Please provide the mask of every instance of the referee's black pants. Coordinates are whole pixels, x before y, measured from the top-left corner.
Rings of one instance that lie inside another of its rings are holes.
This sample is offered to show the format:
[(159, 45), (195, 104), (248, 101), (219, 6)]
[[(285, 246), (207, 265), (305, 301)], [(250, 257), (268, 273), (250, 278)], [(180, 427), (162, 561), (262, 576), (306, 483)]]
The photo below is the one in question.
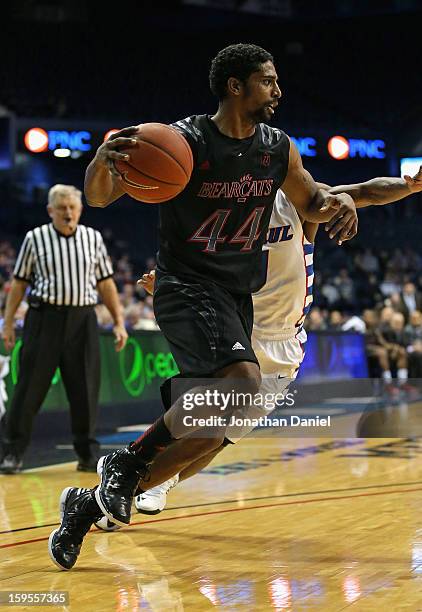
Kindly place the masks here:
[(56, 307), (41, 303), (38, 308), (30, 307), (26, 316), (23, 334), (23, 343), (20, 353), (20, 366), (18, 380), (11, 403), (7, 412), (4, 445), (6, 451), (22, 456), (30, 442), (33, 420), (42, 405), (57, 367), (60, 367), (61, 375), (70, 407), (73, 442), (76, 453), (82, 459), (88, 459), (97, 453), (98, 445), (94, 438), (94, 433), (97, 415), (100, 378), (100, 361), (99, 338), (96, 315), (93, 307)]

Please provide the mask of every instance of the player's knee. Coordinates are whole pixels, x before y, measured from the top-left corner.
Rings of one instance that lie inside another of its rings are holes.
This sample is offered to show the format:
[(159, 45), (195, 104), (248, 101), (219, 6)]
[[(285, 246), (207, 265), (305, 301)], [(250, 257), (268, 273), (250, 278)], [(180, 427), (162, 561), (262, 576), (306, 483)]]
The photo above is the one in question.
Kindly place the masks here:
[(252, 362), (236, 362), (225, 368), (216, 374), (217, 377), (225, 379), (225, 382), (231, 382), (232, 378), (233, 380), (232, 388), (233, 386), (235, 391), (244, 392), (255, 394), (259, 391), (262, 381), (260, 371), (258, 365)]

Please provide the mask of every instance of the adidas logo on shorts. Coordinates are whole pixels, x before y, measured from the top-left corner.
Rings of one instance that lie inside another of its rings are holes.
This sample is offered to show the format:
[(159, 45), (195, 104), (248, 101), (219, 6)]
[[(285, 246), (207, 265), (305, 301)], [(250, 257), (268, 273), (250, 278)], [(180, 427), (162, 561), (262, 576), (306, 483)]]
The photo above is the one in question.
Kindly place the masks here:
[(246, 350), (244, 346), (239, 342), (237, 342), (233, 345), (232, 350)]

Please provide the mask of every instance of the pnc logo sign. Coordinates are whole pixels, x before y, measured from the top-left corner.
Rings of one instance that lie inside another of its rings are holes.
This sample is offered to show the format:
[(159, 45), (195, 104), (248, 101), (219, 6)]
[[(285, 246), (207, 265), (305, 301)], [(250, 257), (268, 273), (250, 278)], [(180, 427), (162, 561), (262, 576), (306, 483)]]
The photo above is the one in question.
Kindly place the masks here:
[(385, 141), (378, 139), (370, 140), (350, 138), (348, 139), (339, 135), (331, 137), (327, 146), (330, 156), (337, 160), (341, 160), (349, 158), (374, 159), (384, 159), (386, 155), (385, 151), (386, 145)]
[(92, 136), (91, 132), (84, 130), (78, 131), (56, 130), (51, 130), (47, 131), (39, 127), (35, 127), (30, 129), (25, 133), (24, 142), (26, 149), (33, 153), (40, 153), (48, 150), (53, 151), (57, 149), (68, 149), (71, 151), (77, 151), (84, 152), (92, 149), (91, 140)]
[(316, 157), (317, 155), (316, 147), (317, 143), (316, 139), (312, 137), (290, 137), (297, 147), (299, 152), (302, 157)]

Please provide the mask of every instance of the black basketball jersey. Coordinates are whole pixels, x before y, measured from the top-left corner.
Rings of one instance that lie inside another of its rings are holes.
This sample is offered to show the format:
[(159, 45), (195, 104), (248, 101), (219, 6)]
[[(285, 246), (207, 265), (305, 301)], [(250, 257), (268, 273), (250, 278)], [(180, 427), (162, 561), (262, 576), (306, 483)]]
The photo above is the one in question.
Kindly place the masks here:
[(266, 236), (276, 192), (284, 180), (287, 173), (289, 156), (289, 139), (283, 131), (259, 123), (253, 136), (245, 139), (232, 138), (222, 134), (208, 115), (198, 115), (179, 121), (172, 126), (182, 133), (192, 148), (194, 163), (193, 173), (187, 186), (176, 198), (160, 206), (160, 244), (157, 262), (159, 270), (207, 280), (218, 284), (235, 293), (249, 293), (257, 291), (262, 285), (261, 249)]

